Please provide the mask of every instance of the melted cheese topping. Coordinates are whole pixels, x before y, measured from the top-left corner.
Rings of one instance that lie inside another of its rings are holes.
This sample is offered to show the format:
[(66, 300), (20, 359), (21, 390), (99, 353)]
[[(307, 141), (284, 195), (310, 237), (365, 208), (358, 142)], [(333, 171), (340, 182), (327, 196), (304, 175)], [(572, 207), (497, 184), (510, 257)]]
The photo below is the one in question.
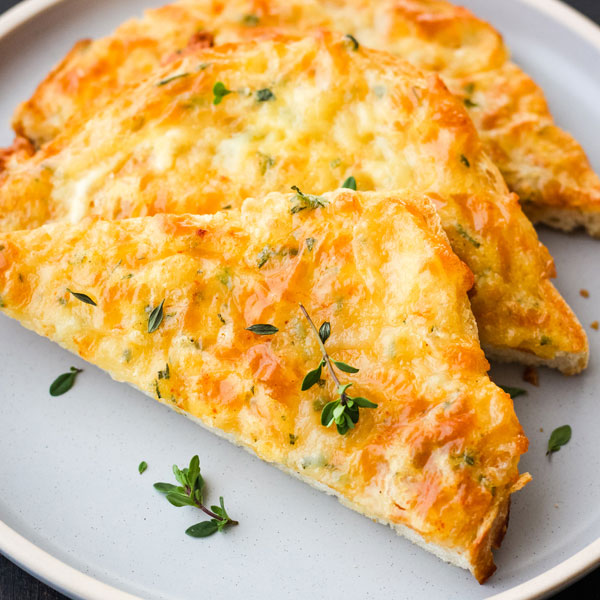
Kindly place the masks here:
[[(275, 462), (329, 489), (367, 516), (411, 528), (425, 541), (458, 555), (480, 580), (492, 572), (491, 526), (510, 493), (522, 484), (516, 463), (528, 444), (515, 415), (510, 397), (490, 382), (466, 292), (474, 279), (450, 248), (432, 203), (423, 197), (338, 191), (323, 198), (324, 207), (291, 213), (298, 199), (292, 194), (246, 200), (242, 211), (232, 210), (209, 217), (168, 215), (111, 222), (88, 219), (75, 226), (57, 224), (0, 236), (0, 293), (2, 310), (125, 382), (229, 435), (268, 461)], [(327, 319), (333, 330), (326, 347), (333, 357), (360, 368), (356, 375), (339, 374), (354, 392), (378, 403), (378, 409), (361, 409), (358, 426), (344, 437), (320, 425), (320, 409), (336, 395), (330, 378), (306, 392), (299, 391), (303, 376), (320, 362), (318, 344), (297, 306), (304, 302), (317, 325)], [(164, 299), (164, 319), (156, 331), (148, 334), (148, 314)], [(245, 328), (258, 323), (273, 323), (280, 331), (272, 336), (257, 336)], [(89, 295), (98, 305), (84, 304), (68, 293), (67, 288)], [(380, 226), (393, 221), (394, 229)]]
[[(58, 137), (28, 160), (6, 171), (0, 191), (0, 216), (5, 213), (3, 228), (29, 228), (52, 218), (64, 219), (86, 213), (112, 219), (159, 213), (213, 213), (226, 206), (239, 206), (245, 197), (300, 186), (306, 193), (322, 193), (338, 187), (350, 174), (356, 178), (360, 190), (421, 190), (433, 194), (445, 229), (456, 252), (476, 274), (472, 303), (484, 346), (494, 349), (516, 349), (548, 362), (564, 354), (575, 354), (573, 372), (586, 366), (588, 341), (576, 318), (547, 279), (553, 272), (552, 260), (484, 150), (463, 107), (434, 75), (425, 75), (392, 56), (363, 48), (355, 51), (347, 39), (324, 33), (296, 41), (285, 38), (204, 50), (191, 49), (141, 83), (133, 85), (81, 128)], [(231, 92), (214, 105), (213, 86), (221, 81)], [(259, 102), (257, 91), (268, 88), (274, 97)], [(106, 174), (102, 182), (96, 179), (97, 172)], [(35, 220), (30, 214), (40, 206)]]
[[(535, 218), (544, 218), (544, 210), (564, 209), (597, 216), (600, 211), (600, 180), (593, 172), (583, 150), (572, 137), (555, 126), (541, 89), (509, 59), (509, 53), (497, 31), (468, 11), (441, 0), (244, 0), (181, 0), (173, 5), (147, 12), (144, 19), (126, 22), (112, 36), (95, 42), (81, 42), (44, 81), (31, 99), (20, 107), (14, 119), (15, 130), (39, 144), (55, 137), (73, 120), (90, 118), (107, 98), (121, 94), (123, 85), (146, 75), (169, 55), (191, 43), (197, 46), (207, 42), (207, 37), (198, 36), (198, 30), (211, 31), (218, 43), (256, 37), (260, 27), (288, 27), (295, 31), (321, 27), (352, 34), (364, 45), (394, 53), (422, 68), (438, 72), (452, 91), (466, 104), (489, 153), (500, 168), (510, 188), (522, 198), (525, 210)], [(587, 224), (593, 234), (600, 235), (600, 225)]]

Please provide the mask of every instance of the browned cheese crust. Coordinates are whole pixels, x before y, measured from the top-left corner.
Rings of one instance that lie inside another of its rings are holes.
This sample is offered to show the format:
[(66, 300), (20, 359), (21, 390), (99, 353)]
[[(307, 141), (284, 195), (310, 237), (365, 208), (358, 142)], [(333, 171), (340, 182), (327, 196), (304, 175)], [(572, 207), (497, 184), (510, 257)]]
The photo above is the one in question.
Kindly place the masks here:
[(297, 40), (285, 37), (204, 49), (193, 48), (169, 61), (148, 79), (130, 85), (88, 121), (61, 134), (28, 159), (11, 162), (0, 176), (0, 230), (36, 227), (49, 220), (77, 221), (89, 214), (111, 219), (162, 213), (214, 213), (228, 206), (239, 207), (246, 197), (299, 187), (306, 193), (319, 194), (336, 188), (353, 175), (360, 190), (407, 190), (427, 192), (434, 200), (453, 248), (475, 273), (475, 286), (470, 295), (483, 346), (497, 356), (556, 367), (567, 373), (575, 373), (587, 366), (587, 338), (578, 321), (548, 279), (554, 275), (553, 261), (484, 149), (461, 102), (451, 95), (436, 75), (424, 74), (395, 56), (356, 46), (343, 36), (322, 32)]
[[(294, 194), (273, 194), (212, 216), (164, 215), (110, 222), (88, 218), (76, 225), (52, 224), (34, 230), (0, 234), (0, 307), (4, 313), (171, 407), (313, 485), (339, 497), (344, 504), (393, 528), (442, 558), (470, 571), (482, 582), (495, 570), (491, 548), (501, 542), (510, 495), (529, 480), (529, 474), (519, 474), (517, 462), (528, 446), (510, 397), (489, 380), (467, 294), (474, 276), (451, 250), (432, 201), (416, 194), (358, 193), (346, 190), (325, 194), (315, 206), (292, 212), (298, 200)], [(360, 370), (352, 375), (338, 371), (351, 396), (364, 396), (379, 406), (360, 409), (358, 422), (345, 436), (320, 424), (321, 408), (336, 396), (336, 386), (325, 372), (322, 383), (301, 392), (303, 376), (321, 362), (316, 336), (298, 308), (302, 301), (316, 323), (331, 322), (331, 337), (325, 342), (331, 356)], [(149, 331), (149, 312), (164, 301), (163, 318), (155, 331)], [(246, 329), (257, 323), (274, 325), (279, 330), (272, 335), (256, 335)], [(95, 305), (79, 301), (71, 292), (87, 295)], [(380, 227), (383, 222), (394, 222), (394, 229)]]

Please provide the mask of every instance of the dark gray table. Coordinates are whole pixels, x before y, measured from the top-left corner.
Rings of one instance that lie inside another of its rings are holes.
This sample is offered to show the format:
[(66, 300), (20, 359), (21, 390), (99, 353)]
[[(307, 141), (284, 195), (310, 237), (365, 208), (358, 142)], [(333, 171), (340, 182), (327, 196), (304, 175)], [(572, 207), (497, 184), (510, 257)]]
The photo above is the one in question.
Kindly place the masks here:
[[(0, 554), (0, 600), (65, 600), (65, 597), (34, 578), (16, 566)], [(555, 600), (568, 600), (572, 598), (589, 599), (600, 598), (600, 568), (573, 586), (555, 596)], [(600, 0), (564, 0), (568, 3), (599, 23), (600, 23)], [(0, 0), (0, 14), (17, 3), (17, 0)], [(461, 0), (452, 0), (459, 5)], [(503, 0), (488, 0), (499, 2)]]

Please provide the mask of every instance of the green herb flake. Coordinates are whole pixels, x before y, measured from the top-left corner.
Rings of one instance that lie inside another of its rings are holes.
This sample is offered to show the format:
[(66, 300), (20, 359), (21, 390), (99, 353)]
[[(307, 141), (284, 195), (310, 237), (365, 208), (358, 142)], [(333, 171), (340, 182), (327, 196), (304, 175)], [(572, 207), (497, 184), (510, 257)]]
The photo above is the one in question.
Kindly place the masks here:
[(479, 106), (478, 104), (474, 102), (469, 98), (465, 98), (464, 101), (464, 105), (468, 108), (474, 108)]
[(310, 194), (305, 194), (296, 186), (292, 186), (292, 188), (296, 193), (292, 200), (294, 200), (298, 203), (290, 210), (291, 214), (295, 214), (306, 209), (315, 209), (320, 207), (324, 207), (328, 204), (324, 197)]
[(170, 379), (170, 371), (169, 364), (167, 363), (164, 370), (159, 371), (158, 374), (158, 379), (164, 379), (166, 380)]
[(319, 399), (313, 401), (312, 406), (314, 411), (320, 413), (323, 409), (326, 404), (327, 404), (327, 400), (323, 398), (319, 398)]
[(356, 38), (353, 35), (349, 34), (344, 35), (346, 42), (350, 48), (354, 51), (358, 51), (360, 45)]
[(470, 162), (467, 157), (463, 154), (461, 154), (460, 157), (461, 162), (468, 168), (470, 168), (471, 165)]
[(231, 280), (231, 272), (228, 266), (223, 269), (217, 274), (217, 278), (220, 283), (229, 288), (231, 288), (232, 281)]
[(512, 399), (522, 395), (526, 395), (527, 391), (523, 389), (515, 387), (501, 385), (497, 385), (506, 393), (509, 394)]
[(218, 525), (216, 520), (211, 519), (210, 521), (204, 521), (196, 524), (190, 527), (185, 531), (186, 535), (191, 537), (198, 538), (208, 537), (212, 535), (218, 531)]
[(387, 91), (387, 89), (385, 85), (376, 85), (372, 88), (374, 93), (377, 98), (382, 98), (386, 95)]
[(464, 228), (461, 224), (457, 224), (456, 226), (456, 230), (458, 234), (462, 236), (464, 238), (476, 248), (480, 248), (481, 247), (481, 243), (472, 237)]
[(147, 329), (148, 333), (152, 333), (156, 331), (160, 326), (163, 320), (163, 310), (165, 299), (163, 299), (161, 303), (156, 307), (152, 310), (149, 316)]
[(219, 105), (222, 101), (224, 97), (234, 92), (227, 89), (223, 83), (219, 81), (214, 84), (213, 89), (213, 105)]
[(552, 343), (551, 338), (545, 335), (541, 336), (540, 345), (544, 346), (545, 345), (549, 345)]
[(278, 332), (278, 328), (272, 325), (268, 324), (253, 324), (245, 329), (257, 335), (272, 335)]
[(78, 369), (74, 367), (71, 367), (69, 372), (59, 375), (51, 385), (49, 389), (50, 395), (54, 397), (59, 396), (70, 390), (73, 386), (77, 375), (82, 372), (82, 369)]
[(356, 180), (353, 176), (349, 176), (343, 183), (341, 187), (344, 188), (350, 189), (356, 191), (357, 189), (357, 185)]
[(568, 425), (564, 425), (557, 428), (552, 432), (548, 442), (547, 450), (546, 454), (547, 456), (555, 452), (558, 452), (562, 446), (566, 445), (570, 441), (572, 434), (572, 428)]
[(265, 89), (261, 89), (256, 92), (256, 98), (257, 102), (262, 102), (271, 101), (275, 100), (275, 96), (273, 92), (268, 88), (263, 88)]
[(305, 240), (305, 241), (307, 248), (309, 252), (312, 252), (313, 249), (317, 239), (310, 237)]
[(258, 152), (259, 164), (261, 175), (265, 175), (267, 171), (275, 165), (275, 159), (268, 155)]
[(322, 370), (322, 364), (321, 362), (317, 368), (308, 372), (304, 378), (301, 387), (301, 391), (306, 391), (312, 387), (320, 381)]
[(297, 440), (297, 436), (293, 434), (290, 433), (289, 436), (289, 441), (290, 445), (295, 445), (295, 444)]
[(261, 251), (258, 256), (258, 258), (257, 265), (259, 269), (263, 267), (268, 261), (272, 255), (272, 250), (270, 246), (265, 246)]
[(156, 84), (157, 87), (161, 87), (170, 83), (173, 81), (183, 78), (187, 77), (191, 74), (187, 72), (183, 73), (182, 73), (171, 76), (160, 81)]
[(358, 369), (340, 361), (333, 361), (333, 364), (335, 364), (337, 368), (346, 373), (352, 373), (350, 374), (358, 373), (360, 369)]
[(138, 467), (138, 471), (140, 475), (144, 473), (147, 470), (148, 466), (147, 462), (145, 461), (141, 461)]
[(260, 21), (259, 17), (257, 15), (251, 14), (246, 14), (242, 19), (242, 24), (249, 27), (254, 27), (258, 25)]
[(74, 296), (77, 299), (82, 302), (93, 306), (97, 306), (97, 303), (93, 300), (87, 295), (82, 293), (75, 292), (67, 288), (67, 292)]

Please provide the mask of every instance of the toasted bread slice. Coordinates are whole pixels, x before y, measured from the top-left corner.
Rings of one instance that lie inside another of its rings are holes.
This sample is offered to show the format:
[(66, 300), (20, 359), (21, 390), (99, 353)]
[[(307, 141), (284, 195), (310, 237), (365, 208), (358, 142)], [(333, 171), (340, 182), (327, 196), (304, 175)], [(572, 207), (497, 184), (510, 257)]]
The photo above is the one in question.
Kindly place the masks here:
[[(276, 194), (246, 201), (241, 211), (234, 210), (211, 216), (167, 215), (111, 222), (87, 219), (76, 225), (53, 224), (34, 230), (0, 235), (0, 293), (4, 313), (164, 403), (311, 484), (339, 497), (344, 504), (391, 527), (444, 559), (469, 570), (482, 582), (494, 571), (491, 547), (502, 539), (510, 495), (530, 478), (518, 473), (518, 460), (528, 446), (509, 397), (489, 380), (467, 294), (473, 275), (451, 250), (432, 202), (411, 194), (358, 193), (346, 190), (324, 195), (315, 207), (292, 213), (295, 196)], [(301, 392), (302, 378), (322, 361), (317, 338), (298, 307), (305, 304), (317, 326), (327, 320), (332, 328), (326, 347), (334, 360), (348, 363), (360, 370), (352, 376), (338, 370), (339, 378), (378, 407), (360, 409), (358, 423), (344, 435), (320, 424), (323, 406), (336, 397), (336, 386), (324, 371), (322, 384)], [(272, 324), (280, 331), (261, 336), (246, 329), (255, 324)], [(162, 305), (163, 315), (156, 328), (150, 326), (150, 309)], [(85, 294), (95, 305), (78, 300), (72, 293)], [(394, 222), (394, 228), (381, 228), (384, 222)]]
[(466, 105), (488, 152), (501, 170), (511, 190), (519, 195), (530, 218), (567, 231), (583, 225), (591, 235), (600, 236), (600, 180), (593, 171), (580, 145), (567, 133), (555, 126), (541, 89), (509, 59), (509, 52), (497, 31), (465, 9), (441, 0), (249, 0), (183, 0), (172, 5), (147, 12), (143, 19), (126, 22), (112, 35), (100, 40), (80, 42), (41, 84), (33, 96), (17, 110), (14, 120), (15, 131), (39, 145), (54, 138), (73, 120), (90, 118), (107, 99), (119, 94), (125, 84), (150, 74), (159, 63), (190, 43), (199, 46), (257, 36), (259, 27), (283, 26), (298, 30), (323, 27), (354, 35), (361, 44), (395, 53), (421, 68), (439, 72), (446, 84)]
[[(499, 356), (554, 366), (569, 374), (583, 369), (587, 361), (587, 338), (576, 318), (549, 281), (554, 269), (551, 258), (486, 153), (464, 108), (435, 75), (423, 75), (412, 66), (388, 54), (354, 46), (349, 40), (335, 34), (322, 33), (299, 40), (275, 39), (189, 51), (156, 72), (153, 77), (128, 88), (81, 128), (67, 131), (27, 160), (12, 162), (0, 176), (0, 230), (30, 228), (51, 220), (77, 221), (90, 213), (111, 219), (160, 213), (213, 213), (223, 208), (240, 206), (245, 197), (301, 186), (302, 192), (318, 194), (338, 187), (351, 175), (361, 190), (408, 190), (428, 192), (435, 199), (445, 229), (456, 252), (476, 274), (472, 301), (483, 345)], [(308, 202), (298, 194), (299, 208)]]

